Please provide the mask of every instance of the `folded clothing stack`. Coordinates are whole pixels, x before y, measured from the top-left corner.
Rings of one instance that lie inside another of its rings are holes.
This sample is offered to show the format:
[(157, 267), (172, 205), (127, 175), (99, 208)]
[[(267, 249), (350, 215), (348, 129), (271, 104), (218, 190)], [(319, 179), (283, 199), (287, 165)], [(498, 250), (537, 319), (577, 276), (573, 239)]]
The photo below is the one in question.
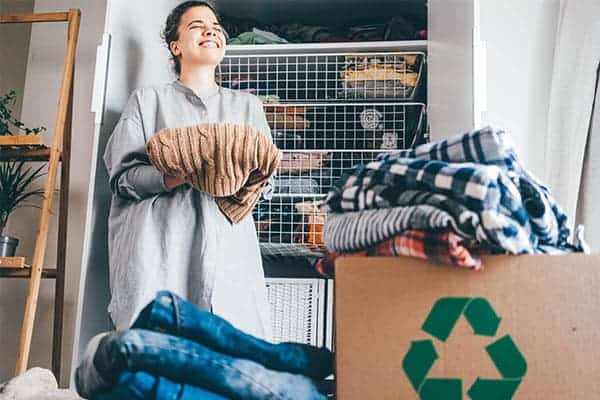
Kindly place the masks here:
[(250, 213), (258, 201), (261, 193), (268, 184), (281, 159), (281, 153), (266, 135), (251, 126), (226, 123), (207, 123), (187, 127), (162, 129), (150, 138), (146, 146), (149, 159), (158, 170), (167, 175), (183, 177), (196, 189), (207, 193), (215, 197), (218, 207), (232, 223), (238, 223)]
[(273, 344), (246, 334), (219, 317), (203, 310), (167, 291), (157, 293), (155, 299), (143, 309), (130, 330), (101, 334), (92, 339), (75, 374), (76, 387), (80, 395), (85, 398), (98, 400), (143, 399), (149, 400), (234, 399), (326, 399), (325, 395), (319, 390), (319, 382), (333, 372), (333, 355), (329, 350), (298, 343), (285, 343)]
[[(323, 210), (329, 214), (323, 232), (326, 247), (334, 253), (350, 253), (362, 251), (372, 255), (410, 255), (476, 269), (482, 266), (478, 256), (481, 252), (499, 254), (531, 254), (536, 253), (559, 254), (582, 251), (587, 246), (581, 241), (573, 245), (568, 243), (569, 231), (566, 217), (546, 187), (521, 165), (506, 133), (501, 130), (488, 127), (435, 143), (422, 145), (413, 149), (383, 154), (371, 163), (358, 165), (346, 173), (327, 195)], [(332, 257), (328, 260), (320, 261), (316, 268), (327, 272)], [(446, 245), (440, 245), (441, 238), (446, 238)], [(414, 230), (427, 232), (417, 234)]]
[(418, 83), (418, 68), (420, 57), (416, 55), (408, 55), (404, 56), (386, 57), (347, 56), (345, 64), (340, 74), (340, 96), (344, 98), (389, 98), (406, 99), (412, 96)]

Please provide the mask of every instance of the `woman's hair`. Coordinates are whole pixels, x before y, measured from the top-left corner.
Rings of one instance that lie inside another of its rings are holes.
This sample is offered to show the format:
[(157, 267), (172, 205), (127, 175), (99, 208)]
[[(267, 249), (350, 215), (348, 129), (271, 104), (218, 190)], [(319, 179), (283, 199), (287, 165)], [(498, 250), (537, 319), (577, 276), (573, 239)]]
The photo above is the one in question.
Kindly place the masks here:
[(189, 9), (195, 7), (208, 7), (215, 15), (218, 22), (220, 22), (220, 18), (214, 6), (209, 1), (185, 1), (177, 6), (171, 11), (166, 20), (165, 27), (162, 33), (162, 37), (165, 42), (169, 50), (176, 74), (179, 75), (181, 72), (181, 67), (179, 59), (171, 52), (170, 43), (178, 40), (178, 28), (183, 14)]

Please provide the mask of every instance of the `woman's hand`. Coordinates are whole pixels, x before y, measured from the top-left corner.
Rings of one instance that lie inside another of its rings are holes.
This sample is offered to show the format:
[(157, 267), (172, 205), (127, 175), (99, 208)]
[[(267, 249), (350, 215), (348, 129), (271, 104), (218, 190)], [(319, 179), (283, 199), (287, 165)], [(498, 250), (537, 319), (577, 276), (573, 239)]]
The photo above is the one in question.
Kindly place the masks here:
[(176, 176), (164, 175), (164, 183), (168, 190), (171, 190), (185, 183), (185, 182), (184, 178)]

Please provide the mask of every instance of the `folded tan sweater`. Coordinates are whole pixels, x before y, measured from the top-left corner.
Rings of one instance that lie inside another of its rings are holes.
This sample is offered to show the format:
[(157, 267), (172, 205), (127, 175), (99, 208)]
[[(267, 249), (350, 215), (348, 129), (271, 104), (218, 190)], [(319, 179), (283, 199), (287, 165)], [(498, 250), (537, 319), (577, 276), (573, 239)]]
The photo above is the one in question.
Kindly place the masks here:
[(167, 175), (181, 176), (195, 188), (214, 196), (220, 209), (231, 222), (238, 223), (252, 210), (269, 178), (273, 175), (281, 159), (281, 153), (268, 137), (253, 127), (242, 125), (223, 123), (209, 123), (180, 128), (166, 128), (159, 131), (148, 141), (146, 148), (151, 162), (160, 171)]

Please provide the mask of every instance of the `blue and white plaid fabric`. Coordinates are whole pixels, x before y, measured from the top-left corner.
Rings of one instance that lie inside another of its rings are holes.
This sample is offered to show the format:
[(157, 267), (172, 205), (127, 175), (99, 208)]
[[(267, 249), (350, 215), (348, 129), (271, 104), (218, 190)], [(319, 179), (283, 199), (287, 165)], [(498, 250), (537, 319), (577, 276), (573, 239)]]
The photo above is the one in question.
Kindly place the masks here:
[(546, 252), (548, 247), (569, 248), (567, 241), (569, 234), (565, 215), (544, 186), (519, 164), (513, 147), (504, 131), (488, 127), (438, 142), (419, 146), (413, 149), (383, 154), (375, 161), (366, 165), (358, 165), (341, 179), (328, 194), (324, 207), (325, 211), (335, 213), (373, 208), (395, 207), (400, 195), (408, 189), (442, 194), (458, 202), (479, 215), (481, 227), (476, 234), (477, 240), (514, 254)]

